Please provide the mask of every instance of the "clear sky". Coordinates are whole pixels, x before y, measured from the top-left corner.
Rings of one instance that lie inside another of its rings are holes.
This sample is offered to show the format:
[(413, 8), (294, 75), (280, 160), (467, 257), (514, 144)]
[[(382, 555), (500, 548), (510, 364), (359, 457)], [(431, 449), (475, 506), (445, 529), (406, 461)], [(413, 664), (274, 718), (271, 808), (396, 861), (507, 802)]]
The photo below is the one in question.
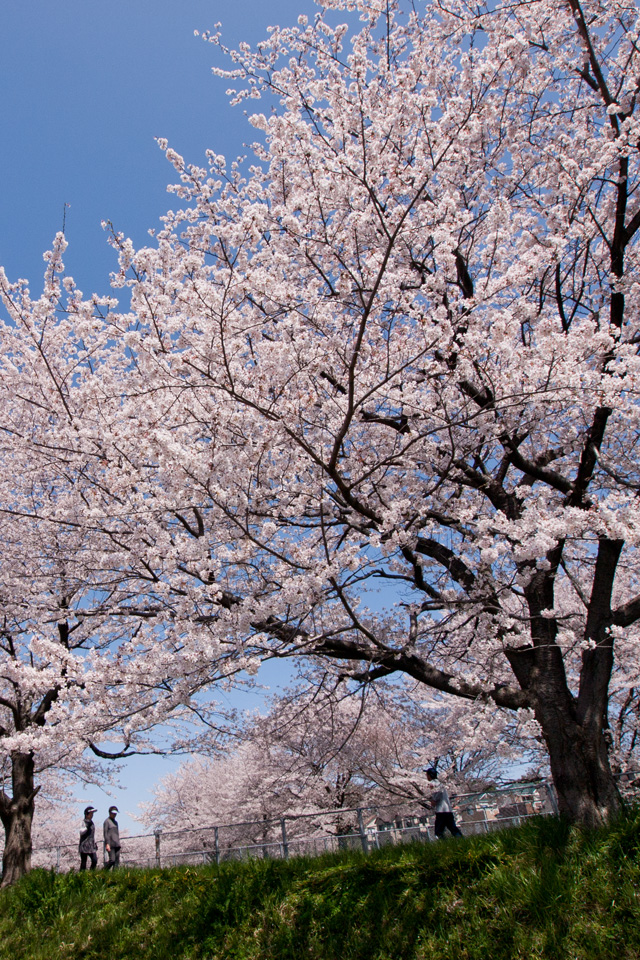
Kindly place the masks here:
[[(255, 139), (255, 132), (246, 122), (242, 107), (229, 107), (225, 81), (211, 76), (211, 65), (223, 63), (218, 49), (193, 35), (222, 23), (224, 43), (233, 47), (241, 40), (259, 41), (269, 24), (294, 24), (299, 13), (314, 13), (311, 0), (108, 0), (0, 0), (0, 127), (3, 133), (0, 154), (0, 261), (11, 280), (28, 277), (33, 295), (39, 290), (44, 267), (42, 255), (62, 225), (66, 203), (67, 270), (85, 293), (107, 292), (109, 272), (117, 267), (100, 221), (109, 220), (139, 246), (147, 241), (147, 231), (173, 202), (164, 191), (176, 175), (153, 139), (162, 136), (189, 161), (202, 164), (207, 147), (231, 157), (243, 152), (243, 142)], [(121, 811), (134, 810), (156, 779), (175, 767), (175, 762), (144, 758), (129, 762), (123, 776), (124, 789), (112, 793)], [(85, 794), (105, 815), (109, 800), (94, 789)], [(273, 685), (279, 678), (274, 666), (265, 678)], [(138, 832), (125, 813), (120, 821)]]
[(2, 148), (0, 152), (0, 260), (11, 279), (27, 276), (36, 290), (36, 279), (43, 273), (42, 254), (62, 225), (64, 203), (68, 203), (66, 231), (70, 246), (65, 262), (85, 293), (103, 286), (115, 263), (100, 225), (106, 218), (140, 245), (146, 241), (146, 232), (172, 202), (164, 190), (175, 174), (154, 141), (162, 136), (187, 159), (202, 164), (206, 148), (234, 156), (243, 151), (243, 141), (255, 139), (255, 132), (247, 124), (241, 107), (231, 108), (225, 95), (226, 81), (211, 76), (211, 65), (224, 62), (218, 49), (193, 35), (221, 21), (226, 45), (261, 39), (271, 23), (293, 24), (300, 12), (314, 10), (311, 0), (118, 0), (1, 0), (0, 15), (2, 50), (0, 61)]

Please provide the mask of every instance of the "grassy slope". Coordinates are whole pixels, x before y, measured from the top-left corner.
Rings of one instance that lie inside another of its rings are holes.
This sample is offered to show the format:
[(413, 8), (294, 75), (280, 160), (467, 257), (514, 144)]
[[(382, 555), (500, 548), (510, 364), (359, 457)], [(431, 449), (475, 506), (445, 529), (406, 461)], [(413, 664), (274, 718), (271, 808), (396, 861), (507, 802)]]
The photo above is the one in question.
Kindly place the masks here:
[(36, 870), (13, 889), (0, 892), (0, 960), (98, 960), (292, 960), (442, 960), (539, 958), (617, 960), (640, 957), (640, 812), (604, 831), (586, 835), (556, 820), (535, 821), (521, 829), (474, 839), (388, 849), (370, 856), (348, 855), (289, 861), (257, 861), (204, 868), (61, 875)]

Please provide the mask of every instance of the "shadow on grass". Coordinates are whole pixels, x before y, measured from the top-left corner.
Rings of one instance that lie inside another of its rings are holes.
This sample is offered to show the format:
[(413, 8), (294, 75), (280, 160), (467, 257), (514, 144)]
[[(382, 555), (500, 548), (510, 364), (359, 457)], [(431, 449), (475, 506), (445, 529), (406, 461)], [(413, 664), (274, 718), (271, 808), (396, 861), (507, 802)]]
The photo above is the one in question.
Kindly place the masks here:
[(381, 850), (370, 854), (338, 854), (286, 861), (254, 861), (199, 868), (57, 875), (37, 870), (0, 898), (0, 960), (96, 960), (107, 955), (113, 960), (367, 960), (508, 960), (640, 958), (640, 912), (638, 908), (640, 816), (633, 811), (606, 830), (587, 834), (560, 820), (531, 821), (521, 828), (485, 836)]

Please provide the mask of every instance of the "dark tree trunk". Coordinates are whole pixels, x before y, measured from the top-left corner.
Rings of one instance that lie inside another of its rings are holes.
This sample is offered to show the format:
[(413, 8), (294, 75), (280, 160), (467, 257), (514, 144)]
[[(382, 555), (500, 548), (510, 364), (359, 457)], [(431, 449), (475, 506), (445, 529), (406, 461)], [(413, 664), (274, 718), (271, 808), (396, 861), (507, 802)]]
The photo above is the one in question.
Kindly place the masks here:
[(621, 809), (621, 798), (611, 770), (604, 730), (604, 712), (600, 707), (585, 711), (568, 689), (561, 652), (550, 636), (548, 644), (536, 647), (524, 647), (509, 652), (508, 659), (523, 689), (527, 691), (548, 750), (552, 776), (557, 795), (560, 814), (587, 827), (597, 827), (609, 821)]
[(583, 652), (578, 696), (573, 695), (568, 684), (562, 651), (556, 642), (557, 626), (555, 619), (544, 615), (544, 610), (554, 608), (555, 573), (565, 544), (559, 543), (547, 556), (551, 568), (548, 572), (536, 571), (525, 591), (530, 612), (533, 643), (507, 652), (508, 659), (521, 688), (527, 693), (548, 749), (552, 776), (558, 797), (559, 813), (589, 828), (606, 824), (621, 809), (621, 798), (611, 770), (605, 733), (609, 683), (613, 662), (613, 646), (608, 626), (612, 622), (611, 599), (616, 567), (623, 543), (604, 539), (600, 541), (584, 636), (593, 645)]
[(551, 771), (558, 798), (559, 813), (587, 827), (596, 827), (605, 824), (621, 810), (621, 798), (610, 767), (607, 744), (602, 728), (582, 725), (573, 717), (558, 709), (556, 705), (540, 704), (536, 710), (536, 715), (540, 723), (549, 754)]
[(32, 824), (35, 798), (38, 788), (34, 788), (34, 763), (32, 754), (12, 754), (12, 798), (7, 797), (4, 792), (0, 792), (0, 814), (5, 832), (5, 843), (3, 856), (2, 887), (8, 886), (14, 883), (30, 870), (32, 847)]

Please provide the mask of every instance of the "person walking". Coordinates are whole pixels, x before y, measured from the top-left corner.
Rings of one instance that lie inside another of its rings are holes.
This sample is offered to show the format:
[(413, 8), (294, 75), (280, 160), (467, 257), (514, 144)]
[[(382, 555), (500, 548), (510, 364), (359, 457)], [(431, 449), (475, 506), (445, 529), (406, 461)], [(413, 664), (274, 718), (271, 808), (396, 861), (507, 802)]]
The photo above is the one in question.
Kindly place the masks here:
[[(435, 810), (435, 824), (434, 831), (437, 839), (443, 839), (444, 833), (447, 828), (453, 837), (463, 837), (462, 833), (456, 824), (448, 793), (445, 787), (438, 783), (438, 789), (430, 797), (430, 804)], [(438, 779), (437, 769), (434, 766), (426, 770), (428, 780), (432, 782)]]
[(116, 818), (119, 809), (115, 806), (109, 807), (109, 816), (105, 820), (103, 825), (104, 847), (104, 868), (108, 870), (119, 866), (120, 860), (120, 851), (121, 847), (119, 833), (119, 827)]
[(97, 864), (97, 844), (95, 838), (95, 824), (93, 821), (93, 815), (96, 809), (91, 806), (87, 806), (84, 811), (84, 822), (83, 827), (80, 833), (79, 843), (80, 865), (80, 870), (83, 871), (87, 869), (87, 860), (90, 860), (90, 869), (95, 871)]

